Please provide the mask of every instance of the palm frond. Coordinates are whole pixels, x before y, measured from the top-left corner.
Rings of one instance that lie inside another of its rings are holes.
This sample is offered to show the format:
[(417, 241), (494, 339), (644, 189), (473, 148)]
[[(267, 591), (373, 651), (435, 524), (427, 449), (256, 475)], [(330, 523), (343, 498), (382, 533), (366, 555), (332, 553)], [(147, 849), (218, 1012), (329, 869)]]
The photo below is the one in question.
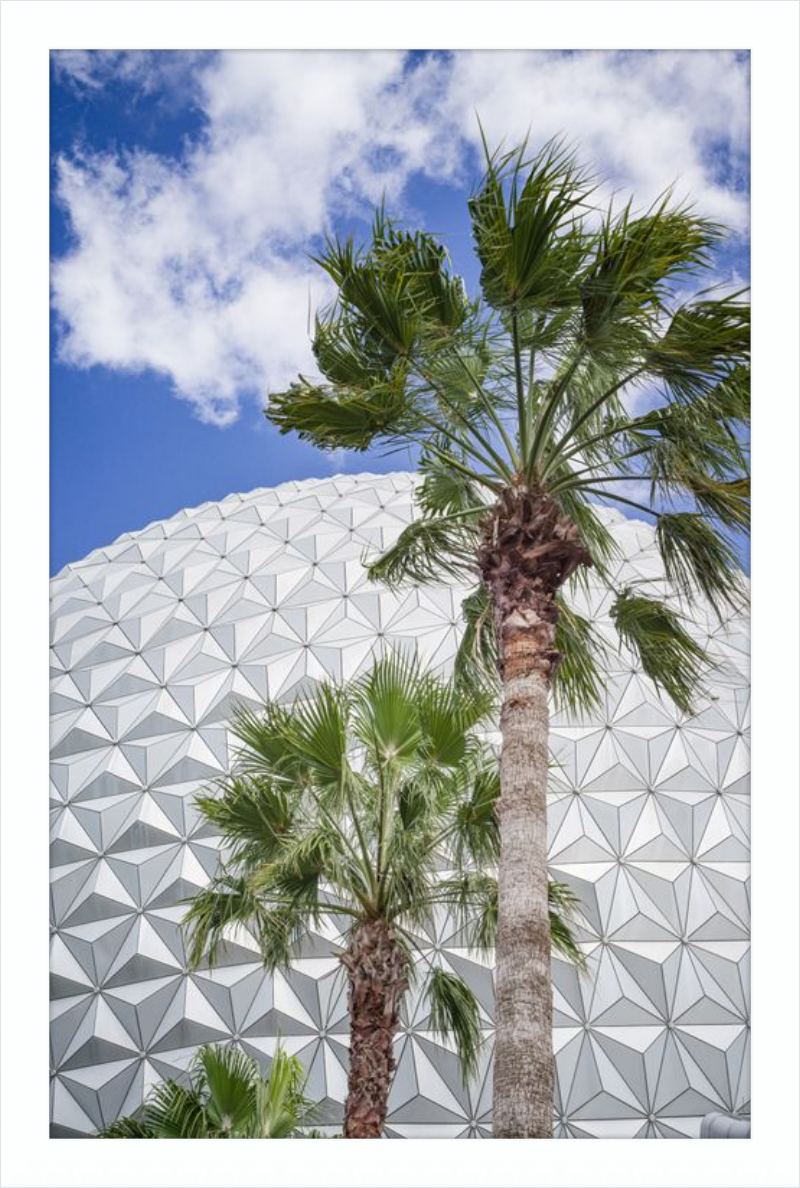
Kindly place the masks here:
[(415, 698), (423, 737), (421, 751), (425, 760), (439, 767), (454, 769), (462, 763), (471, 749), (472, 733), (493, 709), (494, 699), (489, 689), (470, 689), (429, 677), (424, 677), (419, 681)]
[(407, 581), (426, 583), (446, 577), (459, 577), (474, 571), (474, 553), (477, 536), (474, 522), (481, 509), (474, 516), (423, 518), (412, 521), (400, 534), (396, 542), (385, 551), (381, 557), (366, 566), (371, 581), (379, 581), (393, 588)]
[(494, 949), (497, 927), (498, 905), (497, 880), (494, 874), (489, 874), (480, 869), (467, 869), (439, 880), (432, 894), (432, 902), (447, 907), (457, 925), (464, 933), (468, 950), (487, 955)]
[(307, 1074), (298, 1057), (278, 1048), (270, 1065), (268, 1078), (259, 1078), (256, 1083), (254, 1108), (251, 1122), (247, 1129), (247, 1137), (276, 1139), (296, 1136), (309, 1137), (301, 1130), (313, 1120), (314, 1108), (303, 1092)]
[(750, 353), (750, 306), (735, 294), (712, 300), (697, 300), (682, 307), (675, 313), (662, 337), (647, 351), (647, 368), (665, 383), (676, 401), (689, 401), (707, 394), (717, 385), (728, 379), (734, 366), (748, 364)]
[(557, 493), (556, 500), (563, 511), (579, 529), (581, 539), (591, 555), (594, 569), (601, 574), (607, 574), (615, 560), (620, 558), (620, 550), (603, 517), (603, 512), (599, 505), (588, 501), (580, 491), (564, 490)]
[(573, 925), (580, 910), (580, 899), (569, 885), (551, 879), (548, 883), (548, 895), (551, 941), (556, 952), (580, 969), (585, 968), (585, 956), (574, 936)]
[(486, 173), (469, 203), (473, 237), (481, 268), (481, 289), (485, 300), (495, 309), (545, 310), (578, 304), (579, 294), (575, 280), (587, 253), (587, 239), (576, 216), (585, 210), (594, 185), (591, 178), (561, 141), (553, 140), (528, 161), (525, 146), (511, 152), (487, 156)]
[(207, 823), (217, 828), (238, 856), (254, 850), (262, 863), (271, 860), (278, 852), (282, 839), (291, 827), (294, 811), (286, 785), (277, 781), (256, 777), (246, 780), (234, 774), (221, 784), (217, 795), (200, 795), (195, 800), (195, 805)]
[(238, 1048), (213, 1045), (205, 1045), (197, 1052), (196, 1063), (206, 1092), (205, 1111), (210, 1125), (222, 1134), (232, 1136), (244, 1126), (253, 1112), (255, 1088), (259, 1075), (258, 1066), (253, 1059)]
[(464, 629), (454, 661), (454, 678), (456, 683), (470, 689), (483, 689), (496, 690), (498, 682), (498, 656), (493, 612), (488, 588), (482, 584), (462, 601), (461, 607)]
[(704, 517), (696, 513), (661, 513), (656, 524), (656, 537), (668, 579), (683, 597), (689, 600), (700, 591), (720, 617), (725, 607), (738, 608), (746, 599), (746, 592), (734, 549), (708, 522)]
[(685, 629), (678, 614), (663, 602), (637, 593), (630, 588), (624, 588), (618, 594), (611, 607), (611, 616), (621, 640), (632, 650), (645, 673), (659, 690), (663, 690), (683, 713), (691, 713), (692, 702), (710, 665), (710, 660), (705, 650)]
[(396, 436), (413, 431), (419, 427), (419, 421), (405, 386), (405, 377), (401, 368), (388, 382), (375, 385), (366, 392), (337, 390), (319, 385), (301, 377), (284, 391), (271, 393), (266, 414), (283, 435), (295, 431), (300, 438), (322, 449), (345, 448), (359, 452), (367, 450), (378, 438)]
[(632, 357), (645, 346), (669, 292), (669, 284), (679, 276), (694, 272), (709, 264), (711, 250), (723, 233), (720, 227), (695, 215), (688, 206), (670, 206), (671, 196), (668, 192), (642, 215), (635, 216), (630, 202), (617, 214), (610, 207), (598, 234), (594, 259), (581, 284), (583, 315), (583, 337), (594, 358), (617, 364), (627, 354)]
[(482, 1038), (479, 1005), (473, 992), (462, 978), (441, 968), (433, 968), (427, 982), (426, 989), (429, 1001), (431, 1029), (434, 1034), (446, 1039), (452, 1037), (458, 1053), (463, 1079), (466, 1084), (476, 1073)]
[(471, 509), (481, 506), (483, 496), (480, 487), (462, 472), (454, 469), (446, 463), (448, 444), (444, 439), (435, 439), (433, 444), (437, 451), (426, 450), (421, 454), (418, 466), (421, 481), (416, 492), (416, 498), (424, 518), (442, 517), (455, 513), (469, 513)]
[(380, 660), (353, 685), (354, 712), (352, 726), (354, 736), (367, 747), (371, 761), (376, 769), (390, 763), (400, 765), (416, 758), (423, 737), (416, 694), (421, 682), (420, 671), (416, 664), (397, 654), (389, 653)]
[(469, 797), (460, 804), (456, 812), (451, 842), (459, 865), (474, 864), (479, 870), (497, 864), (500, 851), (500, 833), (496, 810), (496, 806), (500, 793), (499, 769), (497, 764), (485, 763), (475, 772)]
[(242, 926), (251, 930), (258, 940), (264, 965), (270, 970), (289, 963), (294, 955), (295, 947), (303, 932), (304, 916), (295, 905), (271, 906), (247, 878), (230, 874), (223, 868), (207, 886), (188, 901), (189, 907), (181, 925), (187, 938), (187, 962), (192, 969), (207, 961), (213, 967), (220, 947), (229, 937), (232, 930)]
[(218, 1137), (207, 1116), (203, 1096), (196, 1083), (196, 1078), (192, 1077), (191, 1083), (187, 1086), (173, 1080), (166, 1080), (155, 1085), (146, 1103), (144, 1111), (148, 1126), (157, 1138), (168, 1138), (189, 1139), (211, 1137)]
[(214, 962), (219, 947), (226, 938), (226, 933), (238, 926), (248, 927), (257, 919), (261, 910), (261, 904), (244, 877), (229, 874), (223, 867), (217, 874), (211, 884), (186, 901), (189, 906), (181, 924), (186, 938), (187, 960), (190, 968), (197, 968), (206, 958), (211, 966)]
[(319, 685), (312, 696), (304, 696), (297, 699), (292, 706), (289, 739), (294, 761), (317, 783), (339, 785), (349, 772), (347, 753), (348, 707), (342, 691), (326, 682)]
[(693, 496), (700, 509), (723, 524), (727, 528), (742, 531), (749, 531), (750, 521), (750, 481), (748, 477), (741, 477), (725, 482), (716, 482), (701, 474), (688, 474), (685, 481), (686, 488)]
[(600, 663), (605, 655), (602, 637), (591, 622), (571, 607), (564, 597), (559, 594), (557, 601), (559, 614), (556, 630), (555, 646), (561, 657), (552, 680), (552, 693), (557, 707), (575, 714), (595, 710), (601, 705), (606, 679)]

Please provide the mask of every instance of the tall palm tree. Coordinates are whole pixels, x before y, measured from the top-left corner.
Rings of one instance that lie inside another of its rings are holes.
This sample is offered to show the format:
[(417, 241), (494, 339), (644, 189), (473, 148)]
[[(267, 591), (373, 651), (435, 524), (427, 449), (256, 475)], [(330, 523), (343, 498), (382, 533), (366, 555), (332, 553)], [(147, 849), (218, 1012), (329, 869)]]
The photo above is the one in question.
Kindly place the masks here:
[(614, 543), (596, 503), (609, 503), (653, 515), (667, 578), (687, 600), (699, 592), (719, 611), (743, 597), (731, 534), (748, 526), (749, 486), (742, 426), (749, 416), (749, 305), (741, 295), (698, 290), (698, 276), (710, 270), (724, 230), (666, 195), (648, 210), (596, 208), (596, 185), (561, 143), (550, 143), (529, 160), (525, 147), (488, 156), (486, 172), (468, 205), (480, 271), (480, 297), (471, 300), (441, 245), (429, 234), (401, 230), (379, 211), (367, 246), (329, 240), (319, 261), (337, 288), (335, 302), (316, 317), (313, 346), (321, 379), (300, 378), (285, 392), (272, 394), (267, 414), (276, 425), (322, 447), (414, 449), (419, 459), (421, 515), (371, 569), (374, 577), (391, 582), (441, 580), (442, 575), (472, 575), (479, 587), (463, 606), (468, 632), (461, 660), (462, 677), (494, 653), (502, 686), (501, 847), (496, 955), (497, 1023), (494, 1072), (494, 1134), (548, 1138), (552, 1132), (553, 1073), (546, 856), (546, 791), (549, 692), (569, 707), (586, 707), (599, 699), (603, 666), (601, 641), (570, 604), (569, 589), (591, 568), (610, 589), (615, 626), (656, 686), (686, 712), (705, 669), (705, 653), (655, 587), (619, 587), (614, 578)]
[(97, 1136), (109, 1138), (285, 1138), (303, 1135), (312, 1115), (312, 1105), (303, 1095), (305, 1072), (299, 1060), (279, 1049), (276, 1053), (266, 1078), (262, 1077), (257, 1063), (238, 1048), (218, 1046), (203, 1046), (197, 1053), (186, 1084), (170, 1079), (158, 1083), (136, 1116), (120, 1118)]
[[(194, 898), (186, 918), (190, 964), (200, 964), (238, 926), (246, 926), (258, 940), (267, 967), (288, 965), (300, 939), (327, 914), (339, 920), (347, 937), (341, 959), (349, 983), (350, 1061), (344, 1137), (368, 1138), (382, 1135), (394, 1065), (393, 1048), (401, 1003), (413, 975), (412, 954), (419, 950), (418, 931), (431, 928), (440, 909), (450, 910), (472, 946), (484, 951), (494, 944), (497, 886), (490, 867), (497, 862), (499, 834), (494, 805), (499, 791), (496, 764), (474, 733), (493, 703), (488, 692), (450, 685), (391, 655), (350, 686), (321, 685), (313, 695), (288, 707), (268, 702), (263, 714), (241, 709), (233, 730), (242, 746), (233, 775), (221, 784), (220, 795), (199, 798), (199, 808), (230, 848), (229, 858), (208, 887)], [(429, 999), (432, 1030), (455, 1041), (465, 1079), (474, 1073), (481, 1035), (478, 1002), (465, 981), (427, 958), (421, 989)], [(569, 888), (553, 883), (549, 894), (553, 944), (569, 959), (582, 960), (567, 922), (576, 902)]]

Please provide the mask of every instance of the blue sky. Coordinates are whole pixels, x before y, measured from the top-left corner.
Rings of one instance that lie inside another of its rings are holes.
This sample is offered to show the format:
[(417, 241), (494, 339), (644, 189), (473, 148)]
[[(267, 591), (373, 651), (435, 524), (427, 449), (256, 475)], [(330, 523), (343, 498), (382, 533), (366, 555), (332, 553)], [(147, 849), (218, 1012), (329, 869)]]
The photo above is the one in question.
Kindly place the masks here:
[(606, 189), (648, 203), (670, 183), (734, 231), (716, 266), (718, 281), (738, 285), (749, 277), (749, 61), (730, 52), (637, 53), (471, 52), (455, 53), (189, 53), (70, 51), (54, 55), (51, 71), (52, 222), (51, 449), (51, 571), (156, 518), (237, 491), (346, 470), (391, 470), (410, 465), (402, 456), (340, 454), (333, 458), (273, 431), (261, 413), (266, 393), (311, 366), (307, 329), (308, 309), (325, 300), (324, 282), (309, 258), (323, 232), (365, 234), (375, 204), (385, 193), (389, 210), (442, 235), (469, 286), (477, 283), (464, 202), (479, 170), (477, 110), (491, 141), (566, 134), (607, 179)]

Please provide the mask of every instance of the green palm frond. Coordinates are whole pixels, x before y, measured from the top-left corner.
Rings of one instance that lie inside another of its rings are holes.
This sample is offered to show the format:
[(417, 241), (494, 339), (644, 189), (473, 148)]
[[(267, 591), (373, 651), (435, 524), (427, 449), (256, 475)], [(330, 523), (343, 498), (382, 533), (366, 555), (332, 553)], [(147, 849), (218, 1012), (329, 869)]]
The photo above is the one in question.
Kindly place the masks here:
[(703, 396), (711, 416), (731, 426), (736, 422), (748, 423), (750, 418), (750, 402), (751, 382), (750, 367), (748, 363), (736, 363), (731, 368), (725, 378)]
[(748, 477), (742, 477), (724, 482), (717, 482), (704, 475), (694, 473), (687, 476), (685, 485), (702, 511), (722, 523), (726, 528), (742, 531), (749, 531), (750, 521), (750, 481)]
[(496, 865), (499, 858), (500, 846), (499, 822), (496, 813), (496, 804), (500, 794), (499, 768), (497, 764), (486, 763), (477, 771), (473, 781), (471, 795), (460, 804), (456, 812), (452, 843), (459, 865), (474, 864), (479, 870)]
[(718, 384), (727, 380), (733, 367), (748, 362), (750, 347), (750, 306), (736, 294), (712, 300), (698, 300), (682, 307), (674, 314), (664, 335), (648, 349), (647, 368), (662, 379), (675, 399), (679, 401), (689, 401), (706, 394)]
[(314, 1106), (305, 1096), (303, 1090), (307, 1075), (298, 1057), (278, 1048), (270, 1065), (268, 1078), (258, 1078), (255, 1084), (255, 1098), (253, 1114), (246, 1130), (247, 1137), (276, 1139), (294, 1137), (307, 1137), (303, 1129), (313, 1120)]
[(631, 649), (641, 665), (643, 671), (653, 682), (657, 689), (662, 689), (683, 713), (691, 713), (692, 701), (710, 664), (706, 651), (685, 629), (678, 614), (661, 601), (636, 593), (628, 587), (619, 592), (611, 606), (611, 615), (621, 640)]
[(439, 880), (433, 894), (433, 902), (448, 909), (459, 929), (463, 931), (467, 946), (470, 951), (486, 954), (494, 948), (496, 934), (498, 905), (496, 876), (478, 868), (464, 870)]
[(207, 1095), (205, 1111), (210, 1126), (222, 1134), (233, 1135), (242, 1129), (253, 1112), (255, 1085), (258, 1078), (258, 1066), (252, 1058), (237, 1048), (225, 1048), (209, 1045), (199, 1049), (197, 1062)]
[(301, 439), (323, 449), (345, 448), (360, 452), (368, 449), (381, 436), (398, 436), (415, 430), (419, 423), (414, 407), (407, 393), (402, 369), (386, 383), (378, 383), (365, 392), (339, 391), (321, 386), (301, 377), (284, 392), (271, 394), (268, 416), (283, 434), (295, 431)]
[[(240, 745), (237, 755), (237, 773), (251, 783), (256, 780), (263, 786), (280, 781), (280, 791), (293, 803), (290, 790), (292, 785), (302, 783), (302, 764), (291, 745), (293, 725), (291, 710), (287, 706), (273, 702), (268, 702), (260, 711), (241, 703), (235, 707), (231, 724), (232, 734)], [(289, 810), (281, 808), (281, 815)]]
[(202, 795), (196, 798), (195, 804), (207, 823), (214, 826), (225, 837), (237, 856), (245, 857), (254, 848), (257, 852), (261, 862), (277, 855), (282, 839), (290, 829), (295, 811), (290, 790), (285, 783), (256, 777), (246, 780), (233, 775), (224, 786), (224, 794)]
[[(598, 505), (583, 498), (580, 492), (561, 490), (556, 493), (557, 502), (579, 529), (582, 541), (592, 555), (593, 567), (601, 575), (609, 573), (613, 565), (621, 556), (619, 547), (603, 518), (603, 514)], [(578, 570), (575, 576), (579, 580), (583, 570)]]
[(477, 540), (475, 521), (484, 509), (476, 508), (474, 513), (458, 513), (452, 517), (422, 518), (412, 521), (400, 534), (394, 545), (389, 547), (378, 559), (368, 564), (367, 569), (370, 580), (382, 582), (392, 588), (408, 581), (426, 583), (446, 577), (462, 577), (466, 574), (474, 574), (474, 556)]
[(435, 439), (433, 444), (437, 452), (423, 451), (417, 469), (422, 479), (416, 492), (416, 498), (424, 518), (442, 517), (455, 513), (467, 513), (468, 519), (472, 509), (480, 507), (484, 497), (478, 485), (462, 473), (447, 464), (447, 442), (443, 439)]
[(316, 783), (339, 785), (349, 772), (347, 731), (348, 709), (344, 701), (342, 691), (327, 683), (321, 683), (312, 696), (299, 697), (293, 704), (290, 723), (290, 736), (294, 762)]
[(262, 909), (262, 905), (244, 877), (233, 875), (223, 868), (218, 873), (212, 883), (187, 901), (188, 910), (183, 919), (183, 926), (187, 940), (187, 960), (190, 967), (198, 967), (206, 958), (211, 966), (214, 962), (219, 948), (229, 931), (238, 926), (249, 927), (257, 920)]
[(576, 918), (580, 911), (580, 899), (569, 885), (551, 879), (548, 883), (548, 893), (551, 939), (554, 950), (579, 969), (585, 968), (586, 959), (575, 938), (573, 927)]
[(524, 145), (515, 151), (487, 156), (486, 173), (468, 205), (476, 250), (481, 266), (481, 289), (485, 300), (496, 309), (536, 310), (577, 304), (580, 296), (574, 279), (586, 256), (588, 243), (576, 215), (586, 210), (594, 182), (561, 141), (553, 140), (529, 160)]
[(420, 751), (425, 760), (445, 769), (456, 769), (466, 760), (476, 741), (472, 733), (486, 718), (493, 709), (494, 699), (491, 692), (485, 689), (468, 690), (455, 684), (445, 683), (437, 679), (422, 677), (415, 691), (415, 700), (424, 740)]
[(482, 584), (462, 601), (461, 610), (464, 628), (454, 662), (454, 678), (456, 683), (469, 689), (498, 691), (498, 656), (493, 612), (488, 588)]
[(616, 360), (622, 351), (642, 348), (658, 314), (668, 298), (670, 281), (708, 266), (711, 250), (721, 237), (722, 228), (693, 214), (689, 207), (670, 207), (671, 196), (668, 192), (646, 213), (636, 217), (629, 202), (618, 215), (610, 208), (599, 232), (593, 262), (582, 282), (583, 335), (594, 357)]
[(575, 714), (595, 710), (601, 705), (606, 679), (602, 665), (606, 653), (601, 635), (590, 620), (580, 614), (560, 595), (557, 599), (559, 614), (556, 630), (555, 646), (561, 657), (552, 680), (552, 691), (557, 707)]
[(352, 723), (353, 735), (366, 746), (374, 768), (378, 769), (388, 764), (399, 765), (413, 761), (419, 752), (423, 737), (416, 696), (421, 680), (419, 667), (396, 654), (389, 654), (353, 685), (353, 699), (356, 710)]
[(155, 1138), (189, 1138), (220, 1137), (210, 1122), (205, 1110), (204, 1097), (196, 1083), (196, 1078), (192, 1077), (191, 1083), (187, 1086), (173, 1080), (166, 1080), (156, 1085), (146, 1103), (144, 1111), (147, 1125)]
[(235, 928), (244, 927), (257, 936), (264, 965), (270, 970), (288, 964), (294, 955), (296, 946), (303, 933), (303, 916), (295, 905), (272, 906), (263, 896), (257, 884), (243, 877), (231, 875), (223, 867), (209, 886), (188, 900), (189, 907), (182, 923), (187, 939), (187, 960), (190, 967), (196, 968), (206, 961), (213, 967), (220, 948)]
[(476, 1073), (482, 1038), (479, 1004), (473, 992), (461, 977), (441, 968), (432, 968), (426, 987), (430, 1008), (430, 1020), (432, 1033), (445, 1039), (453, 1038), (458, 1053), (463, 1079), (466, 1084)]
[(699, 591), (721, 616), (725, 607), (738, 608), (746, 599), (746, 592), (733, 548), (708, 522), (704, 517), (696, 513), (683, 512), (660, 514), (656, 526), (656, 537), (668, 580), (688, 601)]

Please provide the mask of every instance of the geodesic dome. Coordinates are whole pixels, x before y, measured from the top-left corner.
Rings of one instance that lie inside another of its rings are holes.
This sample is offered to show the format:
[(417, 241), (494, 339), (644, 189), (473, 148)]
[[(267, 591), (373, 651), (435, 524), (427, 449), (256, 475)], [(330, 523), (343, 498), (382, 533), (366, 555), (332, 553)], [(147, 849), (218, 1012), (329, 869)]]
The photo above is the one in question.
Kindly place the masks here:
[[(214, 968), (187, 972), (180, 927), (184, 899), (206, 883), (218, 863), (219, 839), (198, 817), (192, 801), (230, 762), (226, 724), (236, 700), (292, 699), (320, 679), (349, 680), (386, 648), (416, 649), (426, 663), (447, 672), (457, 648), (463, 587), (446, 583), (391, 592), (367, 582), (362, 557), (386, 548), (415, 515), (413, 474), (364, 475), (290, 483), (186, 510), (121, 539), (66, 568), (52, 581), (52, 1134), (84, 1135), (135, 1109), (157, 1079), (182, 1075), (200, 1043), (236, 1041), (267, 1068), (278, 1041), (308, 1067), (308, 1093), (320, 1102), (319, 1121), (334, 1124), (341, 1118), (348, 1058), (346, 992), (333, 920), (307, 939), (292, 966), (271, 977), (262, 970), (255, 940), (242, 935)], [(586, 974), (554, 959), (555, 1134), (564, 1137), (696, 1137), (702, 1115), (714, 1110), (749, 1111), (748, 904), (748, 627), (741, 616), (721, 627), (704, 603), (693, 607), (692, 629), (719, 659), (708, 692), (689, 719), (661, 700), (613, 635), (605, 593), (589, 579), (588, 592), (575, 600), (614, 644), (603, 709), (589, 720), (553, 714), (549, 818), (551, 872), (581, 895)], [(442, 917), (426, 954), (465, 977), (480, 998), (486, 1035), (478, 1077), (465, 1088), (453, 1051), (432, 1038), (426, 1003), (408, 995), (386, 1130), (394, 1137), (479, 1137), (491, 1134), (492, 973)], [(604, 511), (619, 548), (624, 581), (663, 580), (651, 527)]]

